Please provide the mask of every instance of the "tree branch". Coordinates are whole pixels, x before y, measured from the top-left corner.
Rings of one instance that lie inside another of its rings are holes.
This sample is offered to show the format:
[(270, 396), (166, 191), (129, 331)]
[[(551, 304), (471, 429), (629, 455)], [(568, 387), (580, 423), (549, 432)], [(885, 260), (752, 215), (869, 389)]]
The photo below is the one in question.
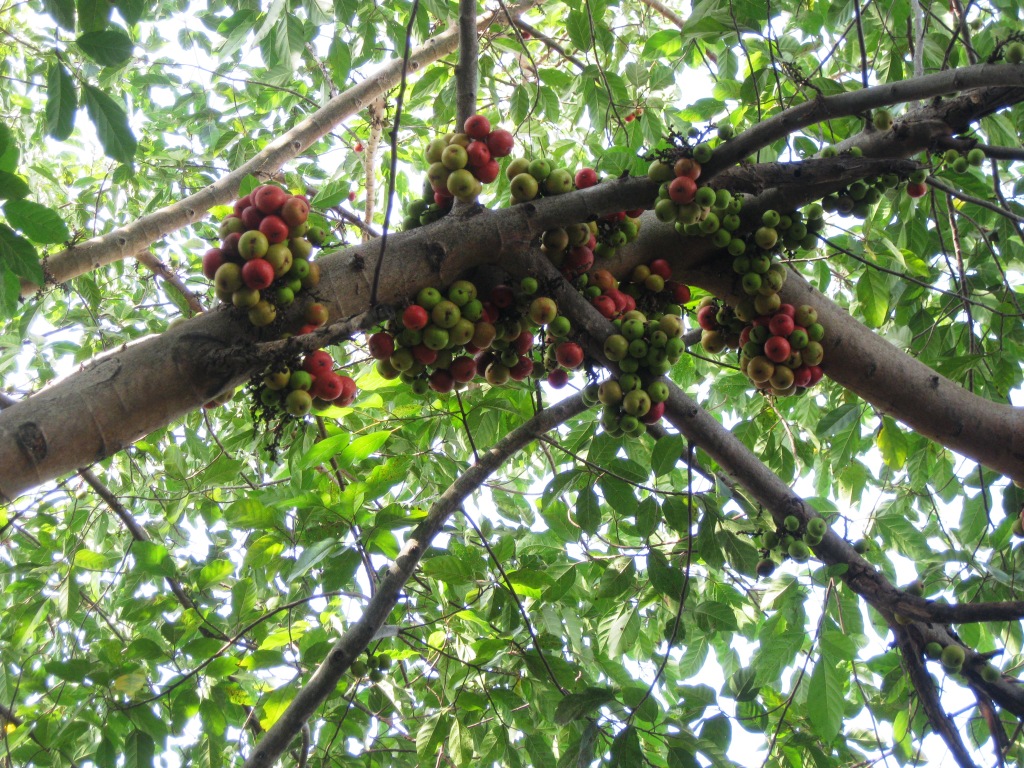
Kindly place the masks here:
[(180, 293), (193, 313), (200, 314), (206, 310), (200, 299), (185, 284), (179, 276), (147, 249), (143, 249), (135, 254), (135, 259), (164, 280)]
[(477, 0), (459, 0), (459, 54), (458, 63), (455, 68), (456, 88), (456, 131), (461, 132), (466, 120), (477, 111), (479, 41), (476, 14)]
[(586, 68), (586, 64), (579, 59), (568, 52), (557, 42), (537, 29), (519, 18), (515, 24), (524, 32), (528, 33), (531, 37), (536, 39), (563, 58), (571, 63), (581, 71)]
[[(744, 158), (799, 129), (829, 119), (866, 113), (872, 109), (974, 89), (996, 90), (992, 86), (1008, 86), (1021, 90), (1013, 102), (1024, 100), (1024, 65), (1004, 65), (982, 64), (969, 67), (945, 71), (910, 80), (881, 85), (826, 97), (818, 97), (790, 108), (744, 131), (715, 150), (712, 160), (704, 166), (703, 179), (737, 163)], [(902, 121), (897, 122), (892, 131), (898, 136), (903, 121), (912, 124), (933, 113), (935, 108), (930, 106), (913, 111)], [(865, 155), (875, 154), (865, 150)], [(878, 130), (877, 134), (889, 134)]]
[(1024, 216), (1019, 215), (997, 204), (968, 194), (960, 191), (948, 184), (943, 180), (933, 176), (928, 176), (926, 180), (929, 185), (950, 195), (964, 201), (992, 211), (1006, 218), (1019, 223), (1024, 222)]
[(541, 412), (500, 440), (454, 482), (432, 506), (426, 518), (410, 535), (397, 558), (381, 581), (377, 592), (367, 605), (362, 615), (335, 644), (307, 684), (302, 688), (246, 761), (243, 768), (269, 768), (273, 766), (318, 707), (335, 691), (338, 682), (353, 662), (367, 647), (401, 597), (401, 591), (431, 543), (451, 516), (478, 487), (509, 458), (536, 438), (586, 410), (581, 396), (577, 394)]
[(641, 0), (642, 3), (658, 13), (678, 27), (682, 31), (685, 26), (685, 20), (669, 8), (659, 0)]

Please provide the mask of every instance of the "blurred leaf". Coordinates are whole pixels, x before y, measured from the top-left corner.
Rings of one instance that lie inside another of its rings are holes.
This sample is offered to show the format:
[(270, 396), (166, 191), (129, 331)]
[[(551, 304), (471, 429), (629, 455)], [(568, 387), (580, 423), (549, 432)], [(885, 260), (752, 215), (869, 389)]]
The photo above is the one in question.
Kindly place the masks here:
[(73, 131), (75, 116), (78, 107), (77, 94), (74, 82), (69, 72), (60, 62), (55, 61), (48, 67), (47, 78), (46, 122), (48, 135), (59, 141), (67, 139)]
[(101, 145), (108, 157), (126, 163), (131, 161), (135, 154), (137, 142), (129, 126), (127, 116), (120, 105), (100, 89), (85, 83), (83, 88), (86, 110), (97, 131)]
[(23, 199), (14, 199), (6, 202), (3, 206), (3, 211), (9, 223), (18, 229), (32, 240), (36, 242), (45, 244), (65, 242), (70, 238), (70, 234), (59, 214), (55, 211), (45, 206)]

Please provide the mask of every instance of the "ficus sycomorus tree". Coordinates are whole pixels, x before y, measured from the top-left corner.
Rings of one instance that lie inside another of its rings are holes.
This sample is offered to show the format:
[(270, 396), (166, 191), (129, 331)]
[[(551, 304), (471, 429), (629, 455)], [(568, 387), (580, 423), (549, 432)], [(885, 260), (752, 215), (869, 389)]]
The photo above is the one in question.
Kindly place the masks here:
[[(28, 1), (3, 14), (0, 152), (0, 545), (0, 753), (9, 765), (357, 765), (620, 766), (932, 764), (1010, 764), (1021, 759), (1023, 602), (1017, 585), (1024, 475), (1021, 150), (1024, 53), (1016, 4), (693, 2), (370, 3), (359, 0), (210, 4), (199, 12), (172, 3)], [(754, 387), (736, 351), (712, 354), (698, 342), (697, 306), (708, 297), (739, 312), (749, 298), (730, 253), (710, 236), (666, 221), (650, 160), (694, 154), (697, 142), (714, 149), (696, 182), (739, 198), (737, 233), (821, 203), (828, 212), (809, 238), (775, 250), (786, 274), (780, 301), (814, 308), (823, 331), (823, 380), (799, 396)], [(440, 392), (386, 376), (370, 357), (365, 334), (394, 325), (418, 292), (468, 278), (482, 286), (530, 278), (556, 302), (588, 360), (561, 390), (534, 379)], [(683, 312), (689, 350), (670, 369), (662, 419), (629, 437), (588, 404), (584, 386), (621, 374), (604, 341), (619, 330), (553, 262), (544, 232), (643, 209), (636, 237), (594, 263), (624, 283), (657, 258), (693, 293)], [(219, 304), (200, 267), (234, 201), (268, 180), (311, 199), (313, 223), (327, 230), (313, 297), (329, 311), (328, 325), (300, 335), (254, 329), (242, 311)], [(477, 111), (516, 136), (512, 156), (598, 171), (602, 183), (513, 205), (506, 173), (432, 224), (399, 231), (426, 173), (425, 148)], [(265, 371), (322, 347), (360, 387), (352, 404), (269, 421), (253, 399)], [(810, 553), (773, 542), (788, 533), (806, 539)], [(228, 405), (202, 407), (236, 388)]]

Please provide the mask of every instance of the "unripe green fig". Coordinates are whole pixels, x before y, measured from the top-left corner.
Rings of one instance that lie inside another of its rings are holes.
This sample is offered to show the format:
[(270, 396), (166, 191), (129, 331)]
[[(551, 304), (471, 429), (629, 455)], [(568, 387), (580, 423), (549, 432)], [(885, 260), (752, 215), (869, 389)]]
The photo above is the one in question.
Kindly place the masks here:
[(990, 663), (987, 662), (980, 670), (980, 674), (984, 682), (992, 684), (996, 683), (1001, 678), (1002, 674), (1000, 670)]
[(965, 651), (963, 647), (954, 643), (943, 648), (940, 658), (940, 662), (942, 666), (947, 672), (954, 673), (959, 672), (965, 660)]
[(800, 540), (794, 540), (789, 546), (787, 552), (791, 559), (799, 563), (804, 563), (810, 558), (810, 549), (806, 543)]

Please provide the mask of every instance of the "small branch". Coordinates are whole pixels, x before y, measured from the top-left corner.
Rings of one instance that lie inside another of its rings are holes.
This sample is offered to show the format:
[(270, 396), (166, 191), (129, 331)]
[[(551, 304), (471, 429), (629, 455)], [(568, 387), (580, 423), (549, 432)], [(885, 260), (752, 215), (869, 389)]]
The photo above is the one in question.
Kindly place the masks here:
[(476, 20), (476, 12), (477, 0), (459, 0), (459, 59), (455, 68), (456, 88), (456, 130), (460, 131), (468, 118), (476, 113), (477, 105), (478, 78), (479, 41)]
[(355, 214), (347, 210), (339, 205), (331, 209), (347, 222), (352, 224), (359, 228), (364, 234), (364, 241), (367, 234), (371, 238), (380, 237), (380, 233), (366, 223)]
[(524, 32), (528, 33), (531, 37), (536, 39), (563, 58), (571, 63), (581, 71), (586, 68), (586, 64), (563, 48), (560, 44), (521, 19), (516, 21), (516, 26)]
[(365, 198), (364, 214), (362, 219), (363, 241), (371, 240), (376, 188), (376, 168), (379, 146), (384, 124), (384, 101), (382, 97), (377, 97), (368, 108), (369, 114), (370, 134), (366, 144), (364, 156)]
[(905, 668), (908, 672), (910, 680), (920, 699), (922, 707), (932, 726), (945, 743), (960, 768), (977, 768), (972, 759), (953, 721), (942, 707), (934, 681), (924, 665), (921, 654), (906, 629), (895, 625), (894, 629)]
[(495, 567), (498, 571), (513, 601), (516, 605), (523, 619), (533, 645), (553, 684), (564, 696), (568, 693), (556, 676), (539, 642), (528, 613), (522, 603), (512, 584), (504, 567), (480, 529), (464, 507), (460, 507), (463, 516), (477, 534)]
[(869, 88), (869, 76), (867, 54), (861, 14), (860, 0), (855, 0), (854, 5), (855, 18), (859, 50), (861, 59), (861, 68), (862, 88)]
[(409, 536), (401, 552), (380, 583), (378, 592), (368, 603), (362, 615), (335, 644), (324, 661), (269, 730), (245, 763), (243, 768), (271, 768), (324, 700), (335, 691), (338, 682), (356, 658), (364, 651), (402, 596), (401, 591), (415, 570), (423, 554), (451, 516), (476, 489), (509, 458), (536, 438), (586, 410), (580, 395), (575, 395), (545, 410), (514, 430), (483, 454), (481, 461), (468, 468), (441, 496), (432, 506), (427, 516)]
[(208, 364), (214, 366), (230, 363), (244, 369), (254, 369), (261, 363), (268, 364), (283, 357), (292, 356), (317, 350), (351, 338), (356, 332), (379, 321), (375, 312), (365, 312), (358, 315), (326, 325), (309, 333), (254, 344), (248, 343), (241, 347), (219, 348), (210, 352), (208, 356)]
[(999, 205), (991, 202), (962, 192), (948, 184), (943, 180), (933, 176), (928, 176), (926, 180), (929, 185), (950, 195), (966, 202), (974, 204), (992, 211), (1013, 221), (1024, 223), (1024, 216), (1018, 215)]
[(913, 39), (911, 43), (913, 59), (913, 72), (915, 78), (919, 78), (924, 74), (923, 59), (924, 35), (924, 16), (920, 0), (910, 0), (912, 16), (913, 30)]
[[(135, 542), (149, 542), (151, 538), (148, 533), (132, 516), (105, 484), (90, 469), (81, 469), (78, 473), (82, 478), (107, 505), (121, 521)], [(196, 606), (179, 581), (174, 577), (166, 576), (165, 581), (183, 608), (195, 610)], [(218, 628), (213, 627), (213, 631), (220, 640), (226, 638)]]
[(206, 310), (197, 295), (187, 287), (178, 275), (147, 249), (135, 253), (135, 259), (164, 280), (180, 293), (194, 314), (200, 314)]
[(380, 275), (385, 259), (388, 237), (388, 232), (393, 206), (398, 163), (398, 138), (401, 125), (401, 116), (407, 84), (407, 77), (412, 46), (412, 35), (420, 0), (413, 0), (410, 9), (404, 44), (401, 74), (398, 93), (396, 99), (395, 117), (390, 134), (390, 164), (387, 195), (378, 259), (374, 273), (369, 302), (371, 308), (376, 307)]
[(641, 0), (642, 3), (650, 8), (670, 21), (682, 31), (685, 26), (685, 20), (669, 8), (659, 0)]

